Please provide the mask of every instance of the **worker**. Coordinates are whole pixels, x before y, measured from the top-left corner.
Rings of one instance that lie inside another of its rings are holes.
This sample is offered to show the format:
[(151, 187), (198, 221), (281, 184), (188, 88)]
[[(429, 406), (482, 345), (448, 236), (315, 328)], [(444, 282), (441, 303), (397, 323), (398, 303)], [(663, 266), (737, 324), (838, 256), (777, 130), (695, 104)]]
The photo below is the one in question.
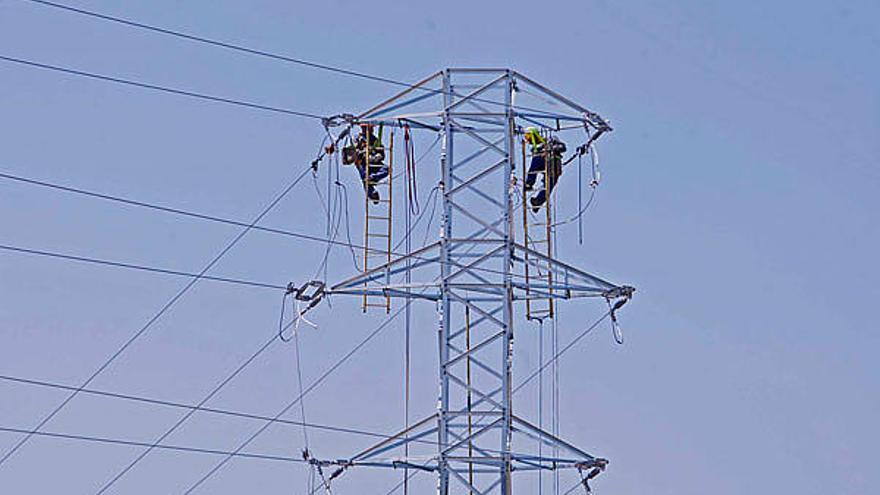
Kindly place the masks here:
[[(566, 149), (565, 144), (554, 136), (543, 137), (536, 127), (528, 127), (525, 133), (524, 139), (530, 145), (532, 156), (531, 162), (525, 178), (525, 192), (531, 191), (536, 183), (538, 174), (544, 174), (543, 181), (543, 188), (531, 197), (530, 203), (534, 212), (538, 211), (546, 202), (549, 195), (555, 186), (562, 172), (562, 156)], [(545, 163), (548, 158), (550, 163)]]
[[(373, 133), (371, 125), (361, 124), (359, 134), (353, 143), (343, 148), (343, 164), (354, 164), (358, 170), (361, 179), (364, 185), (366, 195), (374, 204), (378, 204), (381, 199), (375, 185), (389, 176), (389, 168), (384, 165), (385, 151), (380, 138)], [(367, 156), (368, 148), (370, 157)]]

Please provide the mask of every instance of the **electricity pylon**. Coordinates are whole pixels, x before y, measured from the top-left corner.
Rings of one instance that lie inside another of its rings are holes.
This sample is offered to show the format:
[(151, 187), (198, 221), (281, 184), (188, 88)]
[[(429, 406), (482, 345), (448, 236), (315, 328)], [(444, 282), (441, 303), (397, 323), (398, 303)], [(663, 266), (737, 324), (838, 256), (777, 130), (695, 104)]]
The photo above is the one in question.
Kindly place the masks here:
[[(329, 120), (328, 124), (403, 126), (439, 133), (443, 144), (440, 158), (441, 232), (438, 241), (327, 288), (326, 293), (428, 300), (436, 303), (439, 352), (439, 399), (436, 413), (349, 459), (312, 462), (338, 465), (331, 479), (353, 466), (364, 465), (426, 470), (437, 474), (438, 495), (454, 493), (511, 495), (513, 472), (575, 468), (593, 477), (606, 467), (607, 460), (591, 455), (514, 414), (512, 376), (515, 320), (518, 303), (530, 298), (561, 300), (590, 297), (614, 303), (630, 299), (632, 287), (613, 284), (528, 247), (528, 241), (516, 242), (517, 143), (524, 126), (536, 126), (553, 132), (586, 131), (585, 151), (598, 136), (612, 129), (599, 115), (511, 69), (448, 69), (437, 73), (363, 113)], [(547, 446), (551, 456), (517, 453), (515, 438), (519, 435)], [(404, 445), (414, 448), (426, 445), (434, 452), (406, 457), (386, 457)], [(535, 95), (547, 110), (518, 106), (515, 101), (520, 93)], [(528, 279), (524, 274), (526, 266), (553, 276)], [(396, 282), (404, 274), (409, 282)]]

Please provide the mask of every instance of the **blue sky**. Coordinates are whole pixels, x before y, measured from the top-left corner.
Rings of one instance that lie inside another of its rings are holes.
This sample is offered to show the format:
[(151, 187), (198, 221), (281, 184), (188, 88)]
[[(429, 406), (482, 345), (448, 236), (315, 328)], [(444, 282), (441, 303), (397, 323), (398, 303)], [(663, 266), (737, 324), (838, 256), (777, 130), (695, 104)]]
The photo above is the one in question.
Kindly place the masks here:
[[(625, 2), (353, 2), (203, 1), (108, 2), (67, 0), (68, 4), (298, 57), (412, 82), (445, 66), (511, 66), (610, 118), (616, 130), (602, 141), (603, 184), (585, 220), (585, 243), (578, 246), (575, 228), (560, 231), (561, 257), (602, 276), (638, 287), (636, 298), (621, 315), (628, 342), (616, 347), (604, 325), (562, 360), (562, 434), (579, 445), (612, 461), (595, 487), (601, 494), (754, 492), (875, 493), (880, 487), (874, 462), (880, 407), (877, 326), (871, 310), (877, 298), (880, 125), (879, 8), (875, 2)], [(249, 222), (313, 158), (323, 129), (314, 121), (117, 86), (2, 62), (0, 66), (0, 171)], [(394, 87), (234, 53), (67, 13), (21, 0), (1, 0), (0, 54), (322, 114), (361, 110), (394, 93)], [(1, 252), (0, 265), (0, 374), (78, 385), (187, 282), (183, 279)], [(279, 292), (201, 282), (93, 383), (94, 388), (187, 403), (196, 402), (277, 331)], [(237, 233), (237, 229), (0, 180), (1, 244), (198, 272)], [(306, 398), (307, 416), (316, 422), (390, 432), (402, 427), (402, 329), (398, 323), (381, 334)], [(0, 467), (0, 493), (93, 493), (136, 455), (139, 449), (36, 437)], [(48, 431), (151, 441), (180, 417), (181, 411), (81, 395), (45, 427)], [(282, 284), (311, 278), (324, 247), (253, 231), (210, 273)], [(211, 406), (272, 416), (297, 393), (294, 347), (277, 343), (211, 401)], [(319, 329), (302, 332), (304, 381), (311, 382), (383, 320), (380, 314), (362, 315), (355, 300), (336, 299), (313, 315)], [(209, 455), (155, 451), (114, 486), (115, 493), (181, 493), (217, 460)], [(234, 460), (201, 488), (202, 493), (303, 492), (306, 469), (274, 461)], [(413, 417), (432, 413), (436, 398), (436, 354), (432, 308), (419, 308), (414, 329)], [(29, 429), (64, 398), (63, 392), (0, 381), (0, 427)], [(260, 423), (196, 413), (168, 442), (228, 451), (259, 427)], [(322, 236), (326, 225), (310, 177), (265, 219), (264, 224)], [(296, 456), (304, 443), (300, 429), (276, 425), (251, 446), (254, 451)], [(311, 432), (311, 449), (326, 457), (343, 457), (370, 443), (370, 439)], [(399, 473), (348, 473), (338, 489), (384, 493), (399, 480)], [(560, 309), (560, 339), (567, 341), (599, 315), (602, 307), (576, 305)], [(516, 352), (519, 377), (537, 364), (533, 326), (523, 322)], [(349, 254), (340, 249), (331, 256), (330, 279), (351, 274)], [(576, 195), (575, 174), (565, 174), (559, 192), (562, 199)], [(0, 452), (12, 447), (20, 436), (0, 432)], [(359, 238), (360, 203), (352, 203), (354, 237)], [(357, 191), (356, 176), (345, 169), (348, 190)], [(431, 489), (429, 475), (418, 486)]]

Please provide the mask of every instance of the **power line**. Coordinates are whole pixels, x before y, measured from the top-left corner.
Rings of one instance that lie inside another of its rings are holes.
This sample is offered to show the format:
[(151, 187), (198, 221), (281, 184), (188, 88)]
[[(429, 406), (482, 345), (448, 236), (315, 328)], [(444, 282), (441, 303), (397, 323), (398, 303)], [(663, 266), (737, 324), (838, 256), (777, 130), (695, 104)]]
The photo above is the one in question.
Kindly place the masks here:
[(73, 392), (49, 414), (42, 419), (33, 430), (13, 446), (0, 460), (0, 466), (13, 455), (37, 432), (44, 426), (74, 398), (82, 388), (86, 387), (114, 361), (133, 343), (142, 335), (181, 298), (215, 265), (266, 215), (305, 177), (310, 168), (305, 168), (302, 173), (297, 176), (255, 219), (234, 238), (200, 271), (198, 277), (192, 279), (170, 299), (137, 331), (86, 379), (77, 390)]
[[(277, 228), (254, 225), (239, 221), (212, 215), (175, 208), (123, 197), (51, 182), (38, 180), (4, 172), (0, 172), (0, 178), (81, 195), (114, 202), (188, 217), (223, 224), (248, 228), (269, 233), (276, 234), (309, 241), (324, 243), (357, 249), (364, 249), (363, 245)], [(483, 271), (490, 273), (501, 273), (500, 271), (484, 267), (471, 267), (470, 270)], [(405, 256), (406, 253), (391, 251), (393, 256)], [(420, 256), (413, 256), (413, 259), (427, 260), (427, 258)], [(522, 274), (512, 274), (516, 277), (523, 278)], [(395, 249), (401, 245), (402, 240), (395, 245)], [(372, 251), (379, 251), (374, 248), (368, 248)]]
[[(34, 432), (25, 429), (5, 427), (0, 427), (0, 432), (27, 434), (48, 437), (92, 442), (108, 444), (131, 446), (148, 446), (148, 443), (136, 441), (94, 436), (53, 432)], [(162, 444), (154, 447), (159, 449), (195, 453), (200, 453), (218, 455), (225, 455), (246, 458), (278, 461), (298, 463), (305, 463), (306, 461), (300, 458), (275, 455), (241, 452), (231, 452), (213, 449), (194, 447)]]
[(128, 19), (109, 15), (48, 1), (38, 0), (26, 0), (31, 2), (72, 12), (141, 29), (147, 30), (188, 40), (211, 45), (231, 50), (300, 65), (308, 67), (379, 82), (406, 87), (411, 84), (392, 79), (305, 60), (238, 45), (143, 23)]
[(278, 290), (284, 290), (287, 286), (253, 281), (206, 275), (200, 276), (196, 273), (181, 271), (117, 261), (46, 251), (4, 244), (0, 244), (0, 250), (67, 260), (115, 267), (190, 278), (199, 278), (207, 280), (235, 284), (245, 286)]
[[(244, 419), (266, 421), (272, 421), (272, 417), (261, 415), (208, 407), (199, 407), (195, 405), (141, 396), (84, 388), (79, 392), (91, 395), (167, 407), (192, 410), (196, 409), (200, 412)], [(358, 429), (324, 424), (283, 419), (275, 419), (275, 423), (298, 427), (306, 426), (313, 429), (345, 434), (353, 434), (382, 439), (391, 439), (396, 437), (392, 435)], [(52, 382), (6, 375), (0, 375), (0, 380), (18, 384), (36, 386), (60, 390), (75, 391), (79, 387)], [(415, 439), (415, 441), (436, 446), (436, 441)]]
[(58, 72), (90, 78), (98, 80), (158, 91), (183, 96), (191, 97), (208, 101), (224, 103), (243, 107), (320, 120), (322, 116), (311, 113), (298, 111), (240, 100), (179, 89), (101, 74), (24, 59), (0, 55), (0, 60)]
[(279, 334), (273, 332), (272, 337), (267, 341), (255, 352), (243, 362), (231, 373), (211, 390), (194, 408), (190, 409), (182, 416), (169, 428), (138, 455), (120, 471), (116, 474), (98, 490), (97, 495), (103, 494), (167, 438), (172, 434), (199, 410), (237, 376), (251, 364), (274, 342), (279, 338)]
[[(269, 427), (319, 385), (328, 377), (375, 337), (396, 318), (397, 318), (412, 301), (407, 301), (405, 305), (398, 309), (394, 314), (387, 318), (369, 334), (341, 358), (337, 361), (293, 400), (283, 408), (271, 419), (251, 435), (234, 450), (234, 452), (239, 452), (252, 442), (255, 438), (261, 434)], [(188, 495), (225, 465), (234, 456), (227, 456), (187, 489), (183, 495)]]
[[(384, 83), (405, 88), (411, 88), (438, 95), (444, 94), (445, 90), (422, 87), (407, 82), (332, 65), (315, 62), (231, 43), (148, 24), (130, 19), (78, 8), (45, 0), (25, 0), (30, 2), (128, 26), (210, 45), (230, 50), (294, 64), (372, 81)], [(473, 101), (506, 107), (506, 103), (474, 96)], [(518, 105), (511, 105), (512, 108), (540, 112), (545, 112), (545, 110)], [(450, 89), (449, 93), (455, 96), (463, 96)]]

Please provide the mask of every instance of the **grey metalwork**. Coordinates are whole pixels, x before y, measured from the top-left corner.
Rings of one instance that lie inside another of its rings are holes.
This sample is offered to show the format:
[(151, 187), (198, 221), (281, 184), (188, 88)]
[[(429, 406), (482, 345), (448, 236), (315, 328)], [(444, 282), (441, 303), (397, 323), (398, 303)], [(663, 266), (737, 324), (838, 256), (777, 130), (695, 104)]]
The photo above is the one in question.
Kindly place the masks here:
[[(338, 466), (331, 479), (356, 466), (379, 466), (436, 472), (438, 493), (512, 494), (512, 473), (519, 471), (574, 469), (604, 470), (607, 461), (587, 453), (514, 415), (512, 375), (516, 303), (530, 297), (559, 300), (590, 297), (611, 301), (632, 296), (633, 288), (617, 285), (529, 248), (527, 241), (516, 242), (516, 142), (525, 125), (557, 130), (585, 130), (590, 143), (612, 128), (600, 116), (515, 71), (504, 69), (445, 69), (363, 113), (332, 120), (336, 125), (365, 123), (412, 127), (442, 134), (440, 169), (442, 201), (442, 228), (438, 241), (327, 288), (325, 293), (377, 296), (433, 301), (438, 307), (439, 395), (437, 413), (415, 423), (397, 435), (347, 459), (315, 462)], [(519, 107), (513, 102), (520, 89), (527, 88), (553, 104), (549, 110)], [(559, 457), (520, 453), (514, 449), (516, 435), (552, 447), (544, 452), (560, 452)], [(435, 453), (388, 458), (384, 456), (407, 444), (414, 448), (436, 437)], [(523, 274), (526, 263), (535, 269), (552, 272), (552, 277), (529, 280)], [(392, 283), (392, 276), (405, 273), (402, 283)], [(465, 310), (476, 318), (464, 321)], [(440, 109), (424, 107), (440, 103)]]

